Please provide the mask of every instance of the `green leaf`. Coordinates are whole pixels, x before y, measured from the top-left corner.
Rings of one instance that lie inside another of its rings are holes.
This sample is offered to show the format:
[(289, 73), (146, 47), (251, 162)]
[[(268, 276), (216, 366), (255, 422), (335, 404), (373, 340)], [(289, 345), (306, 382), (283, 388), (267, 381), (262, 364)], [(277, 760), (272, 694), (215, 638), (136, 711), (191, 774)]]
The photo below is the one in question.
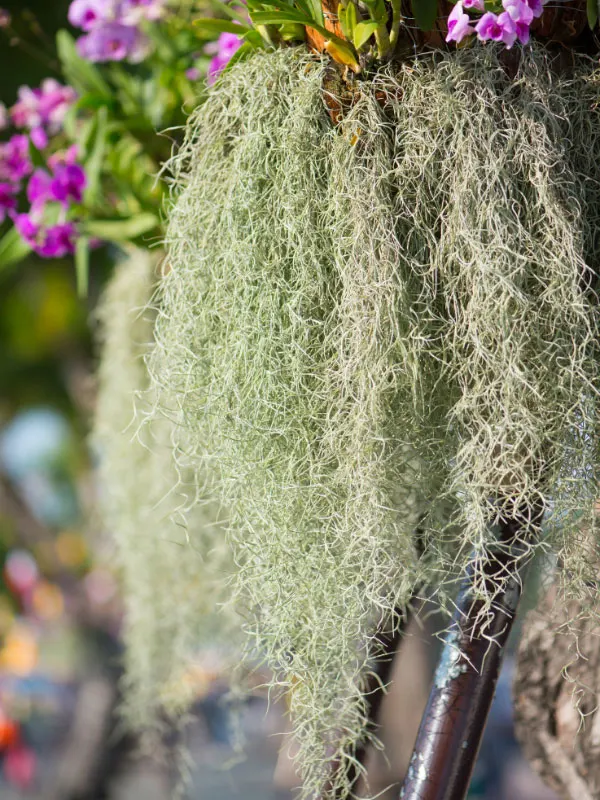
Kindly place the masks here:
[(106, 147), (107, 125), (107, 107), (101, 107), (98, 111), (95, 118), (95, 133), (91, 149), (90, 154), (85, 163), (85, 167), (87, 176), (87, 185), (84, 194), (84, 204), (91, 206), (98, 202), (100, 195), (100, 189), (101, 175), (104, 159)]
[(47, 167), (47, 161), (42, 154), (33, 143), (30, 138), (29, 143), (29, 156), (32, 163), (35, 168), (46, 169)]
[(123, 242), (133, 240), (144, 234), (149, 232), (154, 229), (159, 225), (159, 220), (155, 215), (149, 212), (142, 212), (128, 219), (87, 221), (82, 226), (83, 231), (87, 236), (115, 242)]
[(258, 31), (254, 29), (250, 29), (244, 36), (244, 40), (252, 45), (255, 49), (259, 49), (264, 47), (264, 41), (262, 37)]
[(218, 11), (222, 12), (232, 19), (236, 19), (243, 24), (247, 24), (247, 12), (246, 8), (237, 9), (230, 2), (222, 2), (216, 1), (214, 6)]
[(354, 29), (353, 38), (353, 43), (357, 50), (363, 46), (378, 28), (378, 23), (374, 21), (365, 21), (357, 24)]
[(414, 16), (418, 26), (421, 30), (428, 31), (432, 30), (438, 15), (438, 0), (412, 0), (412, 8)]
[[(292, 9), (284, 9), (286, 10), (276, 11), (251, 12), (251, 17), (253, 22), (258, 25), (268, 25), (270, 24), (277, 25), (289, 23), (296, 23), (306, 25), (311, 25), (311, 20), (307, 19), (304, 15), (299, 12)], [(314, 26), (318, 31), (318, 26)], [(330, 35), (328, 31), (326, 35)]]
[(323, 9), (320, 0), (308, 0), (308, 4), (310, 8), (310, 13), (309, 15), (313, 21), (320, 25), (324, 25)]
[(305, 26), (298, 23), (292, 23), (288, 24), (280, 25), (279, 31), (281, 38), (285, 41), (295, 42), (300, 41), (304, 41), (305, 37)]
[(348, 41), (354, 41), (354, 31), (358, 22), (358, 16), (356, 6), (353, 0), (349, 0), (349, 2), (338, 5), (338, 16), (344, 35)]
[(11, 227), (7, 232), (0, 240), (0, 271), (23, 260), (31, 251), (30, 247), (21, 237), (16, 228)]
[(210, 38), (214, 37), (218, 34), (226, 32), (241, 35), (250, 31), (252, 29), (247, 25), (242, 25), (230, 20), (202, 18), (194, 21), (194, 28), (196, 32)]
[(75, 256), (76, 278), (78, 295), (83, 298), (87, 296), (89, 281), (89, 238), (81, 235), (76, 242)]
[(591, 29), (595, 28), (598, 21), (598, 0), (587, 0), (587, 17), (589, 26)]
[(66, 30), (62, 30), (57, 33), (57, 49), (65, 77), (70, 84), (81, 94), (91, 91), (110, 98), (111, 90), (98, 69), (92, 64), (79, 56), (73, 37)]

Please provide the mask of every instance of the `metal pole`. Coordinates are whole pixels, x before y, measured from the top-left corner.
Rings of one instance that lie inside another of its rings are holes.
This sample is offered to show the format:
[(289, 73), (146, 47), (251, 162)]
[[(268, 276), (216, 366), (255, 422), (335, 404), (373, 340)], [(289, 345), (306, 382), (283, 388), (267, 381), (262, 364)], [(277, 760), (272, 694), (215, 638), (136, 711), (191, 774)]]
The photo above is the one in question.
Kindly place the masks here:
[[(524, 551), (519, 534), (523, 526), (519, 520), (500, 522), (497, 548), (488, 553), (483, 563), (478, 563), (478, 574), (487, 576), (491, 590), (502, 579), (502, 591), (496, 590), (491, 609), (485, 610), (482, 601), (473, 599), (473, 566), (469, 571), (462, 585), (453, 619), (446, 638), (407, 774), (400, 795), (401, 800), (465, 800), (498, 679), (505, 645), (513, 623), (521, 593), (521, 582), (519, 578), (519, 560)], [(543, 514), (539, 513), (534, 522), (539, 523)]]

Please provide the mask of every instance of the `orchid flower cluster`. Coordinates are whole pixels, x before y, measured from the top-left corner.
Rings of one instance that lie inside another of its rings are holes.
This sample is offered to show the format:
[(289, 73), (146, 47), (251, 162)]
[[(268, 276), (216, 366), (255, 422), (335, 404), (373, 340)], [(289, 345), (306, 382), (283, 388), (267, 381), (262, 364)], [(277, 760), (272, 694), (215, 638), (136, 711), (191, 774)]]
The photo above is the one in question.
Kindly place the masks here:
[(70, 24), (87, 34), (78, 39), (77, 46), (81, 56), (91, 62), (121, 61), (126, 60), (132, 63), (139, 63), (144, 60), (151, 48), (151, 42), (140, 27), (144, 22), (160, 20), (165, 12), (166, 0), (73, 0), (69, 8), (68, 17)]
[[(201, 32), (195, 28), (191, 1), (189, 15), (180, 15), (181, 0), (71, 0), (67, 21), (82, 33), (75, 40), (67, 30), (59, 31), (56, 42), (63, 82), (49, 77), (37, 88), (22, 85), (12, 106), (0, 105), (0, 267), (17, 262), (31, 251), (47, 259), (74, 255), (78, 274), (87, 285), (89, 254), (100, 242), (146, 246), (161, 235), (162, 183), (156, 180), (163, 163), (170, 157), (174, 136), (159, 136), (160, 130), (181, 130), (186, 118), (186, 110), (202, 101), (204, 81), (212, 82), (243, 42), (237, 33)], [(18, 38), (12, 31), (11, 14), (2, 11), (0, 34), (6, 34), (9, 42)]]
[[(479, 40), (502, 42), (508, 50), (518, 41), (522, 44), (527, 44), (530, 39), (530, 27), (533, 21), (542, 15), (546, 0), (502, 0), (502, 11), (498, 8), (498, 14), (491, 11), (486, 11), (484, 0), (458, 0), (448, 18), (448, 33), (445, 41), (458, 43), (467, 37), (476, 34)], [(479, 19), (474, 25), (474, 20), (466, 11), (482, 13)]]
[[(7, 111), (4, 105), (0, 107), (1, 127), (6, 131), (11, 123), (18, 131), (0, 145), (0, 223), (10, 216), (16, 229), (29, 247), (43, 257), (61, 257), (75, 252), (76, 225), (72, 218), (73, 206), (81, 203), (86, 182), (85, 170), (77, 162), (77, 149), (75, 145), (63, 152), (58, 150), (48, 155), (47, 169), (35, 168), (33, 154), (42, 157), (50, 142), (50, 137), (58, 137), (61, 133), (66, 115), (77, 98), (75, 90), (48, 78), (39, 88), (20, 87), (17, 102)], [(19, 211), (19, 197), (24, 194), (29, 206), (28, 212)]]

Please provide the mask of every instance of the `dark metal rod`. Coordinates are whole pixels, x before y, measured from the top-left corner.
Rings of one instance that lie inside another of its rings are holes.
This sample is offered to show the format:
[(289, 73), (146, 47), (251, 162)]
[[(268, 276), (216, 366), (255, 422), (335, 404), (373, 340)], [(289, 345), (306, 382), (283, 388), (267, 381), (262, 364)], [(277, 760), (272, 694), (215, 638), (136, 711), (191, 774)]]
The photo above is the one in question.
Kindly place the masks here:
[[(500, 522), (497, 548), (476, 564), (479, 575), (484, 574), (494, 595), (491, 609), (485, 610), (482, 601), (473, 600), (472, 583), (475, 563), (470, 569), (462, 585), (453, 617), (444, 645), (426, 708), (417, 737), (408, 773), (400, 794), (401, 800), (465, 800), (498, 679), (504, 650), (515, 616), (521, 592), (519, 573), (519, 560), (524, 551), (519, 533), (523, 526), (519, 521)], [(496, 589), (499, 581), (503, 590)], [(540, 513), (535, 523), (542, 519)]]

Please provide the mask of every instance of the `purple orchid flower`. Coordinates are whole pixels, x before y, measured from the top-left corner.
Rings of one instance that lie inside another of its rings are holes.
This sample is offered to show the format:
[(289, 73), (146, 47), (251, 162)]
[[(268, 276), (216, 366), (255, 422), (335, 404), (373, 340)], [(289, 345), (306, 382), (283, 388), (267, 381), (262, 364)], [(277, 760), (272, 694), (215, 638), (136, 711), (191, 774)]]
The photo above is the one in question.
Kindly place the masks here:
[(463, 7), (469, 9), (480, 11), (484, 11), (485, 9), (484, 0), (462, 0)]
[(56, 167), (53, 178), (50, 184), (49, 189), (51, 197), (58, 202), (67, 207), (72, 203), (81, 203), (83, 199), (83, 193), (87, 184), (87, 178), (84, 170), (79, 164), (63, 164)]
[(502, 41), (505, 45), (507, 49), (511, 48), (517, 38), (517, 31), (515, 22), (507, 12), (503, 12), (498, 16), (491, 12), (487, 12), (481, 18), (475, 27), (479, 39), (482, 41), (490, 40), (495, 41)]
[(242, 40), (241, 36), (231, 33), (222, 33), (215, 44), (216, 46), (216, 54), (211, 60), (208, 67), (208, 82), (213, 84), (218, 75), (225, 67), (232, 57), (242, 44)]
[(35, 89), (25, 86), (20, 87), (17, 101), (10, 111), (10, 115), (14, 124), (18, 128), (31, 130), (38, 137), (38, 141), (33, 140), (39, 150), (47, 145), (37, 143), (44, 137), (38, 132), (46, 128), (52, 134), (57, 133), (62, 127), (66, 113), (77, 97), (76, 93), (71, 87), (62, 85), (53, 79), (46, 79), (39, 88)]
[(0, 182), (0, 223), (5, 221), (7, 214), (15, 211), (17, 207), (17, 202), (15, 196), (17, 192), (17, 187), (10, 183), (4, 182)]
[(543, 14), (544, 6), (547, 0), (526, 0), (527, 4), (531, 9), (533, 13), (533, 18), (538, 18)]
[(25, 242), (39, 255), (45, 258), (59, 258), (74, 253), (77, 233), (74, 223), (64, 222), (46, 228), (45, 229), (34, 213), (20, 214), (14, 216), (14, 224), (16, 229)]
[(79, 147), (77, 144), (73, 144), (65, 150), (53, 153), (48, 159), (48, 165), (54, 173), (56, 170), (59, 165), (66, 165), (75, 164), (79, 156)]
[(39, 106), (41, 115), (44, 122), (48, 127), (51, 133), (56, 133), (62, 129), (65, 117), (69, 109), (77, 99), (77, 94), (73, 87), (62, 85), (53, 79), (46, 79), (41, 85), (41, 94)]
[(23, 213), (14, 216), (14, 226), (24, 241), (33, 249), (37, 248), (41, 227), (40, 223), (31, 215)]
[(155, 21), (161, 18), (164, 14), (166, 0), (122, 0), (120, 8), (120, 21), (128, 25), (137, 25), (145, 20), (151, 21)]
[(29, 140), (27, 136), (23, 135), (16, 135), (6, 142), (0, 145), (0, 178), (16, 184), (31, 173), (33, 169), (29, 154)]
[(96, 25), (103, 22), (112, 21), (116, 19), (118, 7), (115, 0), (73, 0), (69, 8), (68, 15), (68, 19), (72, 26), (82, 29), (87, 32), (91, 31)]
[(57, 202), (67, 209), (71, 203), (81, 203), (83, 199), (83, 193), (87, 184), (87, 178), (84, 169), (76, 163), (59, 163), (55, 166), (53, 176), (41, 168), (35, 171), (28, 182), (27, 191), (27, 197), (33, 209), (37, 211), (45, 206), (49, 202)]
[(37, 169), (34, 172), (28, 182), (26, 194), (29, 202), (35, 212), (42, 209), (46, 202), (51, 199), (50, 188), (52, 182), (52, 178), (45, 170)]
[(10, 114), (14, 125), (18, 128), (32, 129), (41, 126), (43, 121), (40, 111), (40, 103), (41, 91), (38, 89), (32, 89), (27, 86), (21, 86), (18, 91), (18, 99), (14, 106), (10, 109)]
[(148, 50), (148, 40), (136, 28), (113, 22), (94, 27), (86, 36), (80, 38), (77, 43), (78, 51), (81, 57), (92, 62), (121, 61), (127, 59), (135, 63), (143, 60)]
[(503, 0), (503, 8), (515, 22), (521, 22), (529, 26), (533, 20), (533, 12), (529, 5), (523, 0)]
[(472, 26), (470, 17), (463, 10), (463, 3), (459, 1), (454, 6), (448, 18), (447, 24), (448, 30), (446, 38), (446, 42), (459, 42), (467, 36), (475, 32), (475, 30)]
[(65, 222), (50, 227), (46, 229), (43, 239), (36, 249), (36, 252), (41, 256), (47, 258), (59, 258), (75, 253), (76, 235), (76, 228), (73, 222)]

